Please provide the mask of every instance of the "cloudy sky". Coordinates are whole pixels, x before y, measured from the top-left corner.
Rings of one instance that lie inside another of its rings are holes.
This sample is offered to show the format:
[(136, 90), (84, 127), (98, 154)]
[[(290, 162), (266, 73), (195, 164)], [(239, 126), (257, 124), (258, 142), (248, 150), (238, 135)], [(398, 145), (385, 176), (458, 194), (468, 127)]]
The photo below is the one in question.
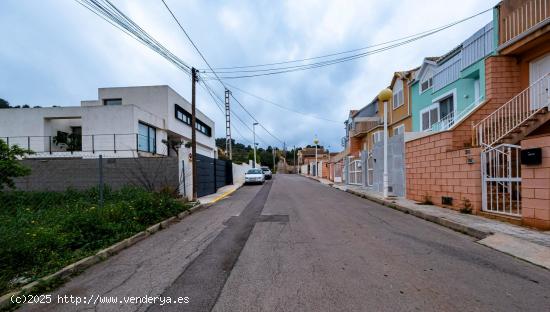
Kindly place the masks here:
[[(165, 0), (213, 67), (249, 65), (300, 59), (362, 47), (413, 34), (450, 23), (494, 6), (498, 1), (463, 0), (459, 1), (423, 0), (384, 1), (360, 0), (226, 1)], [(158, 55), (71, 0), (0, 0), (0, 96), (14, 105), (69, 106), (79, 105), (81, 100), (97, 99), (97, 87), (148, 85), (169, 85), (186, 98), (190, 100), (190, 81), (187, 75)], [(231, 85), (307, 115), (293, 113), (235, 90), (234, 94), (261, 123), (289, 146), (310, 144), (315, 134), (332, 152), (341, 149), (340, 140), (344, 133), (343, 123), (350, 109), (358, 109), (365, 105), (383, 88), (389, 84), (393, 72), (413, 68), (419, 65), (424, 57), (444, 54), (491, 20), (490, 12), (438, 34), (395, 49), (349, 62), (322, 68), (270, 76), (230, 80)], [(170, 16), (160, 0), (111, 0), (114, 4), (176, 55), (197, 68), (206, 67)], [(225, 136), (224, 117), (202, 88), (198, 88), (198, 108), (216, 121), (216, 137)], [(235, 120), (234, 138), (247, 144), (252, 138), (250, 131)], [(282, 145), (260, 128), (257, 132), (261, 145)], [(250, 127), (253, 121), (242, 109), (234, 105), (235, 111)], [(223, 97), (223, 89), (211, 80), (209, 84)], [(339, 121), (332, 122), (310, 116)]]

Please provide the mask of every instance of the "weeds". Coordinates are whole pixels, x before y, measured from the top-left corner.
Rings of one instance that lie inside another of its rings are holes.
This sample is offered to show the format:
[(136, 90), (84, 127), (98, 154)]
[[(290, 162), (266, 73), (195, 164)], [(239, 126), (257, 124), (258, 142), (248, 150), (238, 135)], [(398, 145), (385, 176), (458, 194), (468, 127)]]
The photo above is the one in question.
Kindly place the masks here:
[(462, 213), (467, 214), (471, 214), (472, 212), (472, 205), (469, 199), (465, 198), (463, 200), (463, 207), (458, 210)]
[(423, 202), (422, 200), (421, 204), (426, 205), (433, 205), (433, 200), (432, 202), (431, 196), (427, 195), (424, 195), (423, 198)]
[(68, 190), (64, 192), (0, 192), (0, 295), (20, 286), (9, 282), (19, 278), (34, 280), (52, 273), (73, 262), (93, 254), (99, 250), (117, 242), (147, 228), (148, 226), (175, 215), (188, 208), (188, 205), (172, 197), (172, 192), (154, 193), (137, 188), (127, 188), (117, 191), (106, 190), (104, 206), (100, 208), (97, 203), (100, 197), (97, 188), (84, 191)]

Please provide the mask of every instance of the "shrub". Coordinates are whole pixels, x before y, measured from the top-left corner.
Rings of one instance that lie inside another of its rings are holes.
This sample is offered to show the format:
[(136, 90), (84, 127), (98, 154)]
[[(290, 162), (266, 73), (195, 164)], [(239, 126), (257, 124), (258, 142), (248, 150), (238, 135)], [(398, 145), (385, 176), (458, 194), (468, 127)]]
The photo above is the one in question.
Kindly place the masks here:
[(7, 143), (0, 139), (0, 191), (3, 190), (4, 186), (7, 186), (13, 189), (15, 186), (13, 180), (14, 177), (18, 177), (25, 176), (30, 174), (30, 168), (25, 167), (20, 163), (18, 159), (23, 156), (28, 154), (32, 154), (32, 151), (23, 149), (16, 145), (10, 147)]
[(22, 277), (34, 279), (54, 272), (67, 265), (143, 230), (153, 224), (175, 215), (189, 207), (166, 193), (153, 193), (137, 188), (127, 188), (117, 191), (105, 190), (104, 195), (104, 205), (101, 209), (97, 204), (99, 197), (97, 188), (84, 191), (68, 190), (64, 192), (25, 192), (17, 191), (0, 193), (0, 276), (0, 295), (15, 287), (9, 282), (16, 277)]

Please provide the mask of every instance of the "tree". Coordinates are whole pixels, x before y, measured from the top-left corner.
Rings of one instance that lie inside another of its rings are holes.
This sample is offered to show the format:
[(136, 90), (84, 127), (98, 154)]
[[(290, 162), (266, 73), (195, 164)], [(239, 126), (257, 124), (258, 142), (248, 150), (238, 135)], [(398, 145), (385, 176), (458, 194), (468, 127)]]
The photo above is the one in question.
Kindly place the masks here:
[(5, 108), (10, 108), (10, 103), (7, 101), (1, 98), (0, 99), (0, 109)]
[(32, 154), (33, 152), (29, 150), (23, 149), (16, 145), (12, 146), (11, 147), (2, 140), (0, 140), (0, 190), (3, 190), (5, 185), (13, 189), (15, 186), (13, 179), (14, 177), (18, 177), (25, 176), (30, 174), (30, 168), (24, 166), (19, 162), (18, 158), (22, 157), (28, 154)]

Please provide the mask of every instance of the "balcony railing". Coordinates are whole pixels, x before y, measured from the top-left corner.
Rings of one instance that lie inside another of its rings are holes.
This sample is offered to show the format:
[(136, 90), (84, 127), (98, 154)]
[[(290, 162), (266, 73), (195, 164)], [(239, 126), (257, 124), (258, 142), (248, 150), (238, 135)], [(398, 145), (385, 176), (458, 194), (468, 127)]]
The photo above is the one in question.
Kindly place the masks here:
[(368, 120), (355, 122), (354, 129), (353, 127), (350, 131), (350, 136), (356, 136), (362, 134), (364, 134), (378, 126), (382, 124), (382, 119), (378, 117), (373, 117)]
[(107, 134), (77, 135), (71, 134), (66, 137), (61, 138), (54, 136), (20, 136), (0, 137), (9, 146), (17, 146), (30, 150), (34, 153), (25, 157), (29, 158), (68, 157), (75, 157), (94, 158), (101, 154), (105, 156), (118, 157), (136, 157), (143, 153), (148, 153), (152, 155), (167, 155), (168, 149), (166, 145), (158, 141), (158, 137), (153, 140), (137, 133), (131, 133), (127, 134)]
[(537, 113), (550, 105), (550, 73), (547, 73), (532, 84), (478, 123), (474, 127), (474, 145), (489, 147), (500, 141), (517, 128), (532, 118)]
[(501, 17), (500, 22), (500, 44), (503, 45), (513, 40), (522, 34), (547, 22), (550, 18), (550, 0), (533, 0), (529, 1), (525, 1), (525, 3), (515, 9), (506, 16)]
[(444, 117), (434, 124), (432, 126), (431, 130), (435, 132), (440, 131), (444, 131), (450, 129), (454, 125), (461, 121), (470, 112), (476, 107), (483, 102), (483, 95), (458, 113), (454, 111), (450, 113)]

